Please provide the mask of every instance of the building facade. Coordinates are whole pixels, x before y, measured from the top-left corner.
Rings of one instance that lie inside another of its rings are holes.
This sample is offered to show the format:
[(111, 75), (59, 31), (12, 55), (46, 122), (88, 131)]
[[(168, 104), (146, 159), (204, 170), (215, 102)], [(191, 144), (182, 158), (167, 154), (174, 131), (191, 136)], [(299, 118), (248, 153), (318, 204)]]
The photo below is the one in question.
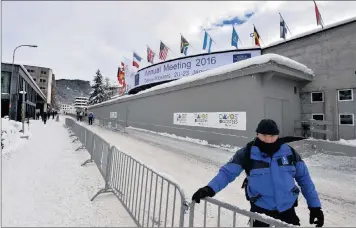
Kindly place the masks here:
[(1, 66), (1, 116), (9, 116), (11, 120), (22, 121), (22, 105), (23, 95), (19, 92), (25, 90), (25, 117), (35, 118), (36, 109), (43, 113), (45, 106), (44, 108), (44, 104), (47, 98), (40, 88), (33, 79), (29, 73), (24, 66), (15, 64), (13, 65), (9, 63), (2, 63)]
[(60, 107), (60, 113), (66, 113), (75, 114), (75, 109), (73, 105), (66, 104), (62, 104)]
[(52, 92), (55, 86), (55, 77), (53, 73), (52, 69), (43, 67), (24, 65), (24, 66), (45, 95), (46, 95), (47, 101), (46, 99), (45, 111), (47, 111), (47, 109), (54, 109), (55, 105), (55, 93)]
[(117, 85), (111, 85), (113, 86), (109, 86), (106, 90), (106, 91), (110, 98), (111, 97), (119, 95), (121, 86)]
[(88, 97), (76, 97), (74, 103), (74, 107), (76, 110), (80, 110), (82, 111), (88, 107), (88, 103), (89, 99)]
[(356, 111), (356, 98), (355, 100), (356, 89), (356, 18), (333, 26), (325, 27), (323, 30), (305, 35), (282, 43), (263, 48), (262, 53), (274, 53), (282, 55), (304, 64), (313, 70), (315, 74), (315, 78), (312, 82), (300, 85), (301, 111), (301, 121), (313, 119), (327, 122), (326, 126), (318, 126), (322, 129), (324, 128), (330, 133), (324, 138), (329, 140), (350, 139), (356, 139), (356, 133), (355, 117)]

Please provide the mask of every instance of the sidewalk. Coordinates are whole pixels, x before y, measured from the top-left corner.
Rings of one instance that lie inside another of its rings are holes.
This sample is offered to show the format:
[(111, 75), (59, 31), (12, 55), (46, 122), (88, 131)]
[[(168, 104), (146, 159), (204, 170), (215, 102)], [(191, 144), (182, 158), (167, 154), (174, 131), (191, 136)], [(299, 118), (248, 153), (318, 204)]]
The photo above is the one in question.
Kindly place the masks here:
[(55, 226), (59, 227), (70, 226), (86, 226), (134, 227), (136, 226), (127, 212), (113, 194), (102, 194), (91, 203), (90, 199), (97, 191), (104, 186), (104, 181), (95, 165), (90, 164), (85, 167), (80, 166), (82, 162), (89, 158), (89, 154), (85, 151), (74, 151), (79, 144), (73, 144), (66, 129), (60, 123), (50, 119), (45, 126), (41, 121), (31, 121), (31, 137), (25, 146), (13, 151), (11, 155), (2, 160), (2, 226)]

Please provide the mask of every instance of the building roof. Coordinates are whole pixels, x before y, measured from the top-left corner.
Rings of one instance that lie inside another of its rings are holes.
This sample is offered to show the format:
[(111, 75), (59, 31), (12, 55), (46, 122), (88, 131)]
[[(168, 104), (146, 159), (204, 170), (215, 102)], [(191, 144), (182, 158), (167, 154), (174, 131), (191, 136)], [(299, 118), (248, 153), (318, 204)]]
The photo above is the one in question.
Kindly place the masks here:
[[(213, 81), (224, 80), (221, 78), (225, 76), (229, 73), (237, 71), (241, 71), (245, 70), (247, 72), (239, 73), (237, 77), (241, 76), (245, 76), (252, 72), (257, 73), (269, 71), (273, 71), (281, 75), (285, 74), (292, 78), (292, 77), (298, 80), (302, 80), (309, 81), (313, 80), (314, 75), (313, 71), (304, 65), (286, 57), (280, 55), (274, 54), (263, 54), (265, 55), (258, 56), (231, 64), (220, 67), (206, 71), (187, 77), (182, 78), (163, 84), (154, 87), (140, 92), (136, 94), (132, 95), (126, 95), (97, 104), (96, 104), (89, 107), (94, 107), (99, 106), (110, 103), (114, 103), (116, 101), (131, 98), (141, 97), (144, 94), (166, 90), (174, 87), (180, 89), (183, 87), (190, 87), (186, 84), (191, 84), (200, 81)], [(266, 68), (267, 64), (269, 66)]]
[(273, 42), (262, 48), (262, 50), (265, 49), (272, 47), (277, 46), (281, 44), (287, 43), (298, 39), (307, 37), (318, 33), (332, 29), (345, 25), (355, 22), (356, 22), (356, 17), (353, 17), (343, 20), (330, 24), (324, 26), (324, 28), (318, 26), (317, 28), (298, 34), (292, 36), (285, 40), (283, 39)]
[[(29, 72), (27, 70), (23, 65), (18, 64), (14, 64), (14, 66), (18, 66), (23, 70), (25, 74), (33, 84), (35, 90), (45, 101), (46, 99), (46, 97), (40, 88), (37, 84), (33, 79)], [(10, 63), (2, 62), (2, 64), (12, 65), (12, 63)]]

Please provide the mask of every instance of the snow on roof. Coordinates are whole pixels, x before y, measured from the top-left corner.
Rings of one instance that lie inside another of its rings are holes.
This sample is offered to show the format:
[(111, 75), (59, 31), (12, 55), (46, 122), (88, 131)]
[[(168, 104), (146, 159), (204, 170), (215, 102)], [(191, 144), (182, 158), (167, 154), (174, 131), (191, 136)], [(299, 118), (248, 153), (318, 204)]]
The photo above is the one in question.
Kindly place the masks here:
[(314, 72), (310, 69), (304, 65), (300, 63), (286, 57), (280, 55), (274, 54), (263, 54), (265, 55), (258, 56), (231, 64), (230, 64), (210, 70), (205, 71), (194, 75), (182, 78), (166, 83), (158, 85), (140, 92), (134, 95), (126, 95), (97, 104), (89, 107), (93, 108), (105, 104), (112, 103), (119, 100), (154, 91), (183, 84), (215, 76), (217, 76), (239, 70), (252, 66), (257, 65), (265, 64), (269, 62), (273, 62), (292, 68), (296, 70), (301, 71), (306, 74), (313, 75), (314, 77)]
[(329, 29), (340, 26), (341, 25), (346, 24), (351, 22), (356, 21), (356, 17), (352, 17), (350, 18), (332, 23), (323, 27), (325, 28), (323, 30), (322, 27), (317, 26), (319, 27), (312, 29), (312, 30), (297, 34), (285, 40), (283, 39), (273, 42), (262, 48), (263, 49), (265, 49), (280, 44), (297, 39), (303, 37), (316, 33), (317, 33), (324, 30)]

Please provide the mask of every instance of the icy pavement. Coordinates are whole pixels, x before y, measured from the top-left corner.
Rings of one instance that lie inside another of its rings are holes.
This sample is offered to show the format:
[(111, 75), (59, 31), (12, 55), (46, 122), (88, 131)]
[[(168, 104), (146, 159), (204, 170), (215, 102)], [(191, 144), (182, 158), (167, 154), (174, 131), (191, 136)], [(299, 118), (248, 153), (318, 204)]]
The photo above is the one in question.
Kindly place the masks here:
[(101, 226), (132, 227), (136, 226), (127, 212), (113, 194), (102, 194), (91, 203), (91, 198), (98, 190), (104, 186), (104, 182), (95, 164), (90, 164), (85, 167), (79, 165), (90, 157), (86, 151), (73, 151), (79, 144), (72, 144), (67, 131), (60, 122), (54, 122), (51, 118), (45, 126), (41, 121), (31, 121), (31, 137), (25, 146), (11, 152), (11, 156), (2, 157), (2, 226), (41, 226), (62, 227), (66, 226), (77, 227)]
[[(228, 161), (232, 153), (222, 149), (213, 148), (145, 132), (129, 130), (129, 134), (118, 133), (96, 126), (89, 126), (85, 123), (80, 123), (102, 137), (110, 143), (125, 152), (153, 167), (158, 171), (173, 177), (185, 190), (189, 198), (198, 188), (207, 184), (216, 174), (220, 165)], [(341, 156), (332, 156), (324, 154), (310, 154), (305, 160), (309, 168), (313, 180), (319, 193), (322, 203), (323, 210), (325, 214), (325, 226), (355, 226), (356, 202), (356, 158)], [(241, 189), (241, 185), (244, 178), (244, 173), (238, 179), (214, 197), (218, 199), (237, 206), (244, 209), (249, 209), (249, 203), (246, 201), (243, 189)], [(309, 212), (304, 197), (300, 195), (299, 200), (299, 205), (296, 210), (301, 220), (302, 226), (309, 226)], [(246, 223), (239, 224), (246, 226)]]

